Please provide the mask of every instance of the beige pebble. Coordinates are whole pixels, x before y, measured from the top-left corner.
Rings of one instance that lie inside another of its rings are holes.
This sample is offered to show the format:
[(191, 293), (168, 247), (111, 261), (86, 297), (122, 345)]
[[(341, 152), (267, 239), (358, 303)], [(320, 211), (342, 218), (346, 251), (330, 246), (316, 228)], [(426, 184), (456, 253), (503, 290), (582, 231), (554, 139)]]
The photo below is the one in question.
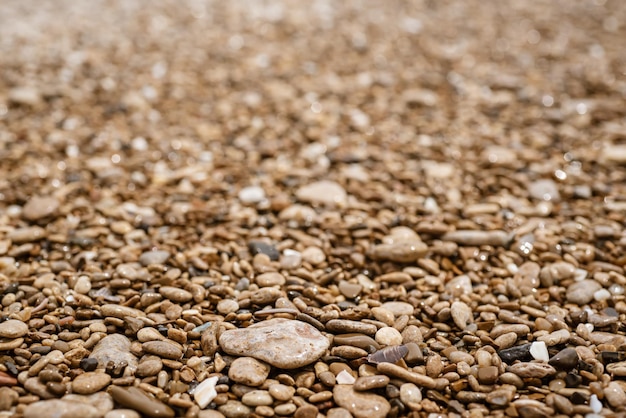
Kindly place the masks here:
[(11, 339), (23, 337), (28, 331), (28, 326), (24, 322), (17, 320), (11, 319), (0, 323), (0, 338), (6, 338)]
[(175, 287), (168, 286), (164, 286), (159, 289), (159, 293), (164, 297), (172, 301), (179, 303), (185, 303), (190, 301), (193, 297), (192, 293), (186, 290)]
[(268, 406), (273, 404), (273, 399), (269, 392), (264, 390), (253, 390), (243, 395), (241, 399), (242, 403), (248, 406), (264, 406), (262, 405)]
[(230, 367), (228, 374), (229, 378), (235, 382), (254, 387), (260, 386), (268, 376), (270, 369), (269, 365), (250, 357), (241, 357), (234, 360)]
[(110, 384), (111, 380), (111, 376), (105, 373), (95, 372), (86, 372), (76, 377), (72, 382), (72, 392), (80, 394), (91, 394), (97, 392), (101, 390)]
[(115, 409), (108, 412), (104, 415), (104, 418), (141, 418), (141, 416), (137, 411), (130, 409)]
[(354, 390), (359, 391), (365, 391), (380, 388), (386, 387), (390, 380), (388, 376), (382, 375), (375, 375), (371, 376), (362, 376), (357, 378), (354, 384)]
[(178, 346), (173, 343), (166, 341), (149, 341), (143, 343), (142, 346), (143, 350), (147, 353), (155, 355), (166, 359), (177, 360), (181, 358), (183, 354), (182, 350)]
[(385, 418), (390, 410), (389, 402), (383, 397), (369, 392), (356, 392), (351, 385), (336, 385), (333, 389), (333, 398), (337, 405), (346, 409), (357, 418)]

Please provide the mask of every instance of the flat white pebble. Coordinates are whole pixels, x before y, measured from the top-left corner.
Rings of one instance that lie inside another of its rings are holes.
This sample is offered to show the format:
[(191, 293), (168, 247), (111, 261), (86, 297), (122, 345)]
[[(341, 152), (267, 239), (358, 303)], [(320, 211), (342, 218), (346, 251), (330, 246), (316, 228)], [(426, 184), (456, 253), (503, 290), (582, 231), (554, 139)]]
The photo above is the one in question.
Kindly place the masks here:
[(544, 341), (536, 341), (531, 344), (530, 353), (535, 360), (548, 361), (550, 359), (546, 344)]
[(342, 370), (341, 372), (337, 374), (336, 379), (336, 383), (339, 384), (354, 384), (356, 380), (350, 373), (345, 370)]

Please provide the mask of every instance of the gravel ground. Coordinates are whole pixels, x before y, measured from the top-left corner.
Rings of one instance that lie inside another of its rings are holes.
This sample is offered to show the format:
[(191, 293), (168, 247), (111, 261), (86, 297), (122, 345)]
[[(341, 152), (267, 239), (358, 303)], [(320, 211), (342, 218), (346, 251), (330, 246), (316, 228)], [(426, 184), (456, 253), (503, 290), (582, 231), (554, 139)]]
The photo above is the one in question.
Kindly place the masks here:
[(52, 418), (221, 417), (565, 417), (622, 417), (626, 415), (626, 255), (626, 170), (626, 3), (618, 0), (458, 1), (71, 1), (2, 0), (0, 12), (0, 417)]

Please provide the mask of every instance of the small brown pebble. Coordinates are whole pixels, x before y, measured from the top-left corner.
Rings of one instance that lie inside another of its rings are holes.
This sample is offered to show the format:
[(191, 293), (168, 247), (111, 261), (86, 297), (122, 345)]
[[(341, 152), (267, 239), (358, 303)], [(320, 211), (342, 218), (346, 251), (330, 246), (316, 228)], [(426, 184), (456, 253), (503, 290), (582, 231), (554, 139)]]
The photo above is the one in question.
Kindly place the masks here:
[(390, 380), (388, 376), (382, 375), (376, 375), (372, 376), (362, 376), (356, 379), (354, 386), (354, 390), (359, 391), (365, 391), (380, 388), (386, 387)]

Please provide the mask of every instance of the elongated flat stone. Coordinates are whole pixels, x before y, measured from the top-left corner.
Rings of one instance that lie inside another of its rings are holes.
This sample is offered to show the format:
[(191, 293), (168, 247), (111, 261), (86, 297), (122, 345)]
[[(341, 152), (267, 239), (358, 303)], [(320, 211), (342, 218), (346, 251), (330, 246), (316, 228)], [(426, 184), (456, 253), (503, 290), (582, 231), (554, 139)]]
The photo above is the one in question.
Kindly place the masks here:
[(286, 369), (292, 369), (301, 367), (311, 363), (321, 357), (330, 345), (328, 339), (312, 326), (300, 321), (277, 318), (261, 322), (244, 329), (238, 329), (228, 330), (222, 333), (219, 339), (219, 344), (225, 352), (232, 355), (252, 357), (266, 362), (275, 367)]

